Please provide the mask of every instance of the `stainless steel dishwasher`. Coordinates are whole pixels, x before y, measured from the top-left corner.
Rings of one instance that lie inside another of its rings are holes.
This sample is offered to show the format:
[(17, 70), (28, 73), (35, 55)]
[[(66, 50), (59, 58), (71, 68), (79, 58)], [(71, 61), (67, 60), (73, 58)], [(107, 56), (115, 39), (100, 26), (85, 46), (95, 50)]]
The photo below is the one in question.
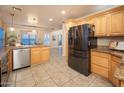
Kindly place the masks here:
[(23, 49), (19, 48), (21, 49), (14, 49), (13, 52), (13, 70), (14, 70), (25, 67), (30, 66), (30, 62), (31, 64), (30, 59), (30, 49), (28, 48), (21, 48)]

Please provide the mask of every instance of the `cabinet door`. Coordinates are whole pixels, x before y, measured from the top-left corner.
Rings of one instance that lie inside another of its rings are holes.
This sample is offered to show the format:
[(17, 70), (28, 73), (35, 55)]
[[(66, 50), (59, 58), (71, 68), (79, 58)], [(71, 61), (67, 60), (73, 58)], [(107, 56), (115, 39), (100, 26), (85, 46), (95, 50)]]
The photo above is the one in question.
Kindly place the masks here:
[(9, 71), (12, 71), (12, 51), (10, 50), (8, 54), (8, 61), (9, 67)]
[(124, 81), (121, 81), (121, 87), (124, 87)]
[(123, 24), (123, 18), (124, 16), (123, 11), (119, 11), (119, 12), (112, 13), (111, 16), (111, 28), (112, 26), (111, 30), (110, 35), (116, 35), (114, 36), (119, 35), (124, 35)]
[(50, 49), (46, 48), (48, 49), (42, 49), (41, 52), (41, 58), (42, 62), (48, 61), (50, 57)]
[(116, 86), (118, 87), (119, 85), (120, 87), (120, 83), (118, 79), (114, 77), (114, 73), (119, 64), (118, 62), (112, 61), (112, 83)]
[(105, 36), (106, 34), (106, 16), (99, 16), (101, 17), (97, 17), (95, 23), (96, 21), (95, 26), (95, 32), (96, 30), (95, 35), (98, 36)]
[(41, 62), (41, 55), (40, 51), (36, 50), (32, 51), (31, 52), (31, 64), (37, 64)]

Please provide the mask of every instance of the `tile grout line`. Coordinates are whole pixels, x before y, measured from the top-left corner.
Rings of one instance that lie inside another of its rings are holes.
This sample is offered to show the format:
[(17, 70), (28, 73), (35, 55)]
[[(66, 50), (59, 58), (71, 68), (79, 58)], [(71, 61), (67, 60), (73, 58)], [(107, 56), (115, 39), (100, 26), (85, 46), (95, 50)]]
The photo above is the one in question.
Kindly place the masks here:
[(34, 88), (36, 84), (37, 86), (37, 83), (34, 78), (31, 67), (30, 68), (30, 72), (31, 70), (32, 77), (35, 83)]
[(17, 76), (17, 72), (16, 70), (15, 81), (15, 86), (16, 88), (16, 84)]
[[(62, 86), (66, 83), (72, 80), (78, 76), (77, 74), (76, 76), (63, 83), (61, 86)], [(58, 87), (60, 87), (54, 80), (46, 70), (45, 70), (49, 76), (54, 82)], [(68, 77), (61, 69), (60, 70), (58, 66), (56, 66), (59, 70), (59, 71), (63, 73)], [(75, 83), (77, 84), (76, 81)], [(43, 69), (44, 69), (44, 68), (43, 67)]]
[[(47, 73), (50, 78), (51, 80), (52, 78), (52, 81), (58, 86), (56, 87), (60, 87), (58, 85), (54, 80), (44, 68), (43, 68), (46, 73)], [(41, 68), (41, 65), (40, 66)]]
[(97, 77), (93, 79), (88, 85), (89, 88), (90, 86), (97, 78)]

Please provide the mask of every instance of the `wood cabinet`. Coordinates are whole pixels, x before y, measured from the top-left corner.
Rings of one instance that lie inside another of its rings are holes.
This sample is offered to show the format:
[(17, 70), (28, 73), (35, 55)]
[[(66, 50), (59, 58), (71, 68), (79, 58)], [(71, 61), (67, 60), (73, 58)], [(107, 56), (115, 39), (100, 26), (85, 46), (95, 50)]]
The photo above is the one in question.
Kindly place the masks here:
[(6, 23), (3, 23), (3, 28), (6, 33), (8, 28)]
[(119, 36), (117, 35), (121, 36), (124, 35), (124, 11), (116, 11), (118, 12), (111, 13), (111, 30), (109, 34), (111, 35), (109, 36)]
[(3, 22), (1, 18), (0, 21), (0, 27), (3, 27)]
[(31, 64), (37, 64), (41, 62), (41, 53), (40, 48), (31, 48)]
[(12, 62), (12, 58), (13, 54), (12, 56), (12, 51), (11, 49), (8, 53), (8, 61), (9, 71), (11, 72), (13, 68), (12, 67), (13, 63)]
[(121, 81), (121, 87), (124, 87), (124, 81)]
[(42, 62), (47, 61), (49, 60), (50, 56), (50, 48), (41, 48), (41, 60)]
[(106, 24), (107, 19), (106, 15), (102, 15), (104, 16), (99, 16), (95, 18), (95, 36), (106, 36), (106, 27), (107, 29)]
[(117, 57), (113, 56), (111, 56), (111, 80), (114, 85), (118, 87), (120, 86), (120, 81), (116, 78), (114, 77), (114, 73), (117, 67), (119, 66), (120, 62), (121, 59)]
[(73, 20), (73, 21), (76, 25), (80, 25), (86, 23), (91, 23), (89, 22), (92, 18), (93, 19), (97, 20), (95, 22), (95, 27), (96, 31), (95, 32), (95, 36), (101, 37), (102, 35), (102, 37), (105, 36), (124, 36), (124, 6), (118, 6), (118, 7), (110, 9), (111, 10), (106, 10), (106, 11), (95, 14), (90, 16), (90, 15), (84, 18), (84, 16), (81, 20), (81, 18)]
[(91, 72), (98, 74), (108, 79), (109, 79), (110, 67), (109, 69), (110, 63), (110, 55), (105, 53), (95, 52), (91, 52)]
[(50, 48), (46, 47), (38, 47), (34, 48), (31, 48), (31, 64), (38, 64), (48, 61), (50, 56)]

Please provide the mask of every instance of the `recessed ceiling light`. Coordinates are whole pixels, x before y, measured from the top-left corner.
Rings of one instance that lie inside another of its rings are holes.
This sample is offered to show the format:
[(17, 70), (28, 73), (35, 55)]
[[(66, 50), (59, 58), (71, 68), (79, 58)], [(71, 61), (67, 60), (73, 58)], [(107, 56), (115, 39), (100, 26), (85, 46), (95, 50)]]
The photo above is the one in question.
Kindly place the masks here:
[(37, 32), (35, 31), (37, 30), (32, 30), (33, 33)]
[(64, 9), (62, 12), (61, 10), (61, 14), (65, 14), (66, 12)]
[(9, 31), (15, 31), (15, 28), (13, 27), (8, 28), (11, 30)]
[(52, 17), (51, 19), (50, 17), (49, 21), (53, 21)]

